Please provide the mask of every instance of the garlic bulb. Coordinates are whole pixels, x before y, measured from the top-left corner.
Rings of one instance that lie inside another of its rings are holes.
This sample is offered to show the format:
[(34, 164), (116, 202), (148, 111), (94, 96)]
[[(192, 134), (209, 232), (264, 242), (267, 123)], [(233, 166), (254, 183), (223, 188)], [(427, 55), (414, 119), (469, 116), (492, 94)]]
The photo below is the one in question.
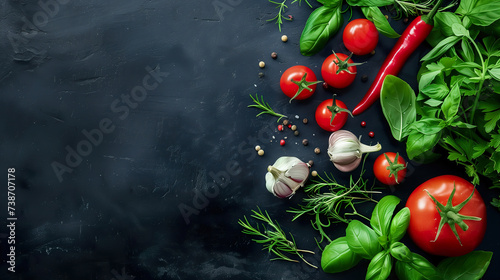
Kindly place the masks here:
[(358, 167), (362, 158), (362, 154), (381, 150), (382, 146), (378, 143), (373, 146), (362, 144), (358, 138), (352, 133), (346, 130), (339, 130), (330, 134), (329, 142), (328, 155), (336, 168), (343, 172), (348, 172), (352, 171)]
[(298, 189), (304, 185), (309, 175), (309, 166), (296, 157), (289, 157), (286, 156), (278, 158), (273, 165), (269, 166), (265, 177), (266, 181), (266, 188), (277, 197), (284, 198), (292, 196), (295, 192)]

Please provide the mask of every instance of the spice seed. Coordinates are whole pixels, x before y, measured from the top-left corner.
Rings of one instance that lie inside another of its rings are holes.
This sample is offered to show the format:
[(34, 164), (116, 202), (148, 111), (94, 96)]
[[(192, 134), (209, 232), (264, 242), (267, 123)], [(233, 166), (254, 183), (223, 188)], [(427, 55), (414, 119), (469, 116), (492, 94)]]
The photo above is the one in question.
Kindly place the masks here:
[(281, 39), (283, 42), (287, 42), (288, 40), (288, 39), (287, 35), (282, 35)]
[(296, 136), (300, 136), (298, 135), (300, 134), (298, 130), (296, 130), (295, 132), (294, 130), (294, 135)]
[(277, 53), (276, 52), (272, 52), (271, 54), (271, 58), (276, 59), (277, 57)]
[(260, 151), (261, 149), (261, 148), (258, 144), (256, 147), (255, 145), (255, 149), (256, 151)]
[(319, 154), (320, 154), (321, 151), (320, 150), (317, 146), (314, 150), (314, 153)]
[(265, 62), (264, 61), (260, 61), (259, 63), (259, 67), (262, 68), (266, 67), (265, 66)]
[(289, 121), (285, 119), (284, 121), (283, 119), (283, 125), (287, 126), (289, 123)]
[(258, 155), (261, 156), (265, 155), (264, 154), (264, 149), (263, 151), (262, 149), (258, 151)]
[(296, 125), (292, 125), (291, 128), (294, 132), (295, 131), (297, 130), (297, 126)]
[(306, 146), (307, 146), (309, 142), (308, 143), (308, 139), (303, 139), (302, 142), (303, 145)]
[(308, 119), (306, 118), (304, 118), (303, 121), (304, 124), (307, 124), (308, 123)]
[(315, 170), (311, 172), (311, 174), (314, 178), (315, 177), (318, 175), (317, 170), (316, 172)]

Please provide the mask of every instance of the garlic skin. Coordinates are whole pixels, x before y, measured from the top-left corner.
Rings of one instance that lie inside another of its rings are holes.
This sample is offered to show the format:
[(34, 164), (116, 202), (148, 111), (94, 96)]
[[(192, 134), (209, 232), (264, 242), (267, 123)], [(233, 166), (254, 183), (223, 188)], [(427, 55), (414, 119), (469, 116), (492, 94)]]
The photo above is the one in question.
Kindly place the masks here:
[(330, 134), (329, 141), (328, 154), (335, 167), (342, 172), (348, 172), (352, 171), (358, 167), (362, 158), (362, 154), (379, 151), (383, 147), (378, 143), (373, 146), (366, 145), (360, 142), (360, 141), (352, 132), (345, 130), (339, 130)]
[(283, 156), (276, 160), (274, 164), (269, 166), (265, 177), (267, 190), (272, 193), (277, 197), (284, 198), (292, 196), (296, 191), (298, 189), (304, 185), (309, 175), (309, 166), (296, 157)]

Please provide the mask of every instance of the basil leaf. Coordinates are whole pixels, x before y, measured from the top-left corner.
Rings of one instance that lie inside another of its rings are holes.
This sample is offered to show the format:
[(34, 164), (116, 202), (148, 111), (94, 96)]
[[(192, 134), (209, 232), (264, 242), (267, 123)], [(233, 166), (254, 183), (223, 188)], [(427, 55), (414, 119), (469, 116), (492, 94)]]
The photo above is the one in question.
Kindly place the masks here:
[(347, 243), (346, 237), (341, 237), (334, 240), (323, 249), (321, 260), (321, 266), (324, 272), (329, 273), (336, 273), (348, 270), (358, 264), (362, 257), (352, 251), (349, 247)]
[(431, 61), (437, 58), (443, 54), (456, 44), (460, 39), (460, 37), (454, 36), (450, 36), (448, 37), (447, 37), (441, 41), (430, 51), (420, 60), (423, 61)]
[(411, 255), (412, 262), (406, 262), (396, 261), (395, 267), (395, 271), (398, 279), (403, 280), (441, 280), (443, 279), (440, 275), (436, 267), (423, 257), (413, 252)]
[(409, 134), (409, 127), (416, 119), (416, 106), (415, 104), (416, 100), (415, 93), (408, 83), (397, 77), (392, 75), (387, 75), (382, 85), (380, 100), (383, 113), (390, 127), (392, 135), (396, 140), (400, 141)]
[(412, 130), (408, 136), (407, 140), (406, 151), (409, 159), (413, 159), (418, 157), (420, 155), (425, 153), (435, 147), (441, 137), (441, 132), (434, 134), (424, 134), (416, 130)]
[(378, 7), (391, 5), (396, 3), (396, 1), (394, 0), (347, 0), (347, 3), (351, 6), (374, 6)]
[(374, 209), (370, 220), (370, 224), (372, 228), (378, 236), (387, 236), (389, 232), (389, 228), (395, 207), (400, 203), (400, 199), (398, 197), (391, 195), (387, 195), (382, 198), (376, 205)]
[(473, 48), (472, 47), (468, 39), (467, 38), (463, 38), (461, 44), (461, 45), (463, 52), (464, 57), (467, 61), (471, 61), (473, 62), (475, 57)]
[(475, 6), (467, 15), (470, 20), (474, 25), (481, 26), (487, 26), (491, 24), (500, 18), (500, 1), (490, 1), (492, 0), (483, 1), (479, 0)]
[(314, 55), (324, 48), (330, 38), (335, 34), (336, 34), (343, 24), (343, 18), (341, 12), (341, 5), (334, 6), (322, 6), (316, 9), (310, 14), (302, 32), (300, 39), (300, 51), (303, 55), (308, 56)]
[(444, 100), (442, 105), (441, 108), (446, 119), (449, 120), (451, 119), (458, 113), (458, 109), (460, 105), (461, 97), (459, 83), (456, 83), (451, 89), (448, 95)]
[(341, 1), (343, 0), (318, 0), (316, 1), (322, 4), (322, 5), (331, 7), (334, 6), (341, 5)]
[(494, 69), (489, 69), (488, 72), (495, 80), (500, 81), (500, 68), (492, 68)]
[(425, 135), (432, 135), (440, 132), (445, 126), (442, 124), (443, 122), (441, 119), (432, 117), (424, 117), (418, 121), (414, 122), (411, 126), (411, 129), (419, 132)]
[(474, 251), (463, 256), (446, 258), (438, 264), (438, 269), (446, 280), (468, 280), (481, 279), (488, 267), (493, 253), (484, 251)]
[(361, 9), (363, 13), (368, 20), (372, 21), (379, 32), (381, 34), (389, 38), (397, 38), (401, 36), (392, 28), (387, 19), (380, 10), (380, 8), (373, 6), (362, 6)]
[(451, 28), (453, 32), (454, 35), (461, 37), (468, 37), (469, 35), (469, 31), (460, 23), (453, 23), (451, 26)]
[(383, 251), (376, 254), (369, 264), (366, 275), (365, 280), (384, 280), (388, 278), (391, 272), (392, 268), (392, 262), (391, 255), (387, 251)]
[(447, 84), (439, 84), (433, 83), (419, 90), (423, 94), (424, 94), (430, 98), (441, 101), (448, 95), (449, 91)]
[(382, 249), (378, 241), (376, 233), (370, 228), (361, 222), (357, 220), (353, 220), (348, 224), (346, 231), (346, 239), (350, 249), (355, 253), (366, 259), (372, 259), (376, 254), (382, 250)]
[(389, 236), (391, 242), (396, 242), (400, 240), (404, 236), (409, 225), (410, 219), (410, 211), (408, 207), (405, 207), (402, 209), (394, 216), (390, 225)]
[(461, 0), (459, 6), (456, 11), (457, 14), (460, 14), (465, 15), (469, 13), (473, 9), (476, 4), (477, 0)]
[(391, 244), (390, 250), (391, 256), (393, 256), (396, 260), (404, 262), (412, 262), (413, 258), (412, 253), (407, 246), (400, 242), (395, 242)]
[(457, 24), (461, 25), (462, 23), (459, 17), (455, 14), (451, 12), (440, 12), (435, 15), (435, 20), (436, 26), (439, 26), (440, 30), (444, 36), (445, 37), (449, 36), (454, 35), (454, 33), (452, 29), (453, 24)]

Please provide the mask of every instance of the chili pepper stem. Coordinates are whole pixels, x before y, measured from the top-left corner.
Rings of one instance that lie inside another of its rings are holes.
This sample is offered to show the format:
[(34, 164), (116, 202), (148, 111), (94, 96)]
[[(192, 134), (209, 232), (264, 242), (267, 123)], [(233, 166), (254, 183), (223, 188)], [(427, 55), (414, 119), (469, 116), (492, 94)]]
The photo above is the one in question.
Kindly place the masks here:
[(428, 24), (430, 25), (434, 25), (433, 23), (433, 19), (437, 12), (438, 12), (439, 8), (441, 5), (443, 1), (444, 0), (438, 0), (438, 1), (434, 7), (432, 9), (427, 16), (422, 17), (422, 20)]

